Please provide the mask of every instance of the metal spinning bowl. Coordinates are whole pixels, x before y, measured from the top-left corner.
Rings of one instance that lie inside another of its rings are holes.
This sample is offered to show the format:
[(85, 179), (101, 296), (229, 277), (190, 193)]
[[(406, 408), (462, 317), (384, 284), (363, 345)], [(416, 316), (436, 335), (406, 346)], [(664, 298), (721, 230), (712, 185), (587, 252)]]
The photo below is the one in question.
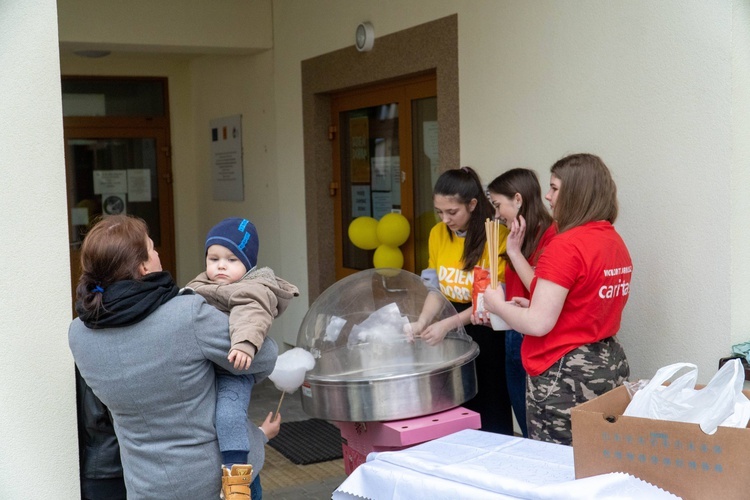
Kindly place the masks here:
[(415, 417), (442, 411), (458, 406), (477, 394), (475, 362), (479, 349), (462, 327), (449, 332), (444, 341), (436, 346), (429, 346), (420, 339), (410, 339), (405, 332), (404, 326), (417, 320), (427, 301), (436, 312), (432, 322), (457, 314), (455, 308), (437, 291), (428, 289), (418, 276), (403, 270), (382, 269), (362, 271), (339, 281), (326, 290), (313, 304), (302, 322), (296, 345), (310, 351), (316, 360), (316, 366), (306, 374), (301, 393), (303, 409), (313, 417), (339, 421), (386, 421)]

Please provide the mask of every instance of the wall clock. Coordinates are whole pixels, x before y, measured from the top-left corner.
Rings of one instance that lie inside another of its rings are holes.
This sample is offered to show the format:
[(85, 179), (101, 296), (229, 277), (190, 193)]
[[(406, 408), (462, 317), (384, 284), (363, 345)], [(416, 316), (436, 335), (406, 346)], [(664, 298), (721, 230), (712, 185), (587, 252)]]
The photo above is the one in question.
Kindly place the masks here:
[(355, 38), (355, 45), (358, 51), (362, 52), (372, 50), (374, 43), (374, 30), (372, 24), (368, 22), (364, 22), (359, 24), (356, 29)]

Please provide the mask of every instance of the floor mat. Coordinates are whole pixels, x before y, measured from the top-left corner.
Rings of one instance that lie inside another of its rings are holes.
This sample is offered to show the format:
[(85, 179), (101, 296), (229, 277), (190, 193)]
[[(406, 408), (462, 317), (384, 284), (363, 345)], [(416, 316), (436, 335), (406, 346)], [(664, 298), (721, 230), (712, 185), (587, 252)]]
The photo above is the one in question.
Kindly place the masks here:
[(338, 459), (342, 458), (342, 444), (340, 431), (337, 427), (322, 419), (309, 419), (301, 421), (282, 423), (279, 434), (268, 442), (268, 445), (274, 448), (285, 457), (295, 464), (304, 465)]

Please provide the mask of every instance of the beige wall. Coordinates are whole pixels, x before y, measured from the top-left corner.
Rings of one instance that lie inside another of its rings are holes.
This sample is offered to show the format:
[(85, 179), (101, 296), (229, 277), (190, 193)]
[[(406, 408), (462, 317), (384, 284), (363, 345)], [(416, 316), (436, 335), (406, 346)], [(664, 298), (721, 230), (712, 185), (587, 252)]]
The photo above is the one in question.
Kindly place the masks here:
[(95, 43), (98, 48), (144, 52), (250, 54), (272, 47), (272, 5), (270, 0), (223, 0), (216, 2), (197, 0), (136, 0), (103, 2), (99, 0), (59, 0), (59, 35), (61, 43), (68, 48), (86, 48)]
[[(536, 0), (314, 0), (130, 2), (124, 11), (114, 2), (59, 0), (63, 73), (72, 74), (160, 75), (169, 77), (174, 154), (178, 281), (184, 282), (202, 267), (201, 249), (205, 230), (220, 217), (245, 211), (258, 221), (262, 239), (261, 259), (303, 289), (303, 296), (274, 328), (274, 335), (293, 341), (307, 303), (300, 61), (351, 45), (356, 24), (369, 19), (378, 37), (457, 12), (459, 32), (461, 163), (475, 166), (487, 181), (507, 168), (522, 165), (537, 169), (546, 183), (551, 163), (574, 150), (599, 153), (612, 169), (620, 189), (621, 213), (617, 226), (629, 245), (635, 264), (633, 292), (620, 333), (636, 377), (649, 377), (657, 367), (675, 361), (695, 361), (705, 382), (732, 344), (749, 339), (750, 325), (749, 201), (747, 197), (750, 123), (750, 14), (747, 0), (680, 0), (615, 2)], [(0, 444), (0, 497), (16, 498), (29, 483), (56, 498), (75, 498), (77, 480), (72, 363), (64, 334), (70, 317), (64, 185), (54, 1), (32, 0), (28, 2), (4, 2), (0, 25), (0, 82), (2, 115), (3, 233), (15, 235), (14, 245), (5, 245), (6, 280), (0, 309), (8, 362), (3, 363)], [(212, 202), (207, 163), (210, 146), (205, 139), (208, 119), (242, 113), (247, 199), (242, 203)], [(37, 482), (31, 449), (47, 452), (57, 477), (53, 484)], [(102, 60), (73, 59), (68, 50), (82, 46), (126, 50)]]
[(54, 0), (31, 0), (23, 2), (0, 2), (0, 145), (0, 169), (3, 173), (0, 188), (0, 231), (5, 241), (0, 247), (0, 261), (4, 267), (0, 292), (0, 329), (3, 343), (0, 354), (0, 498), (78, 498), (78, 463), (73, 360), (67, 344), (67, 328), (71, 319), (68, 248), (59, 64), (57, 58), (56, 6)]
[[(278, 195), (281, 180), (276, 158), (275, 115), (273, 107), (273, 58), (271, 52), (265, 52), (254, 56), (232, 57), (205, 56), (193, 61), (191, 65), (193, 100), (194, 131), (197, 169), (196, 176), (198, 189), (197, 204), (200, 208), (198, 217), (199, 239), (192, 246), (195, 256), (200, 259), (199, 266), (192, 268), (192, 275), (203, 266), (203, 244), (206, 232), (218, 221), (228, 216), (244, 216), (253, 221), (259, 232), (260, 247), (258, 265), (271, 267), (277, 274), (303, 286), (304, 278), (289, 273), (280, 248), (280, 237), (287, 231), (286, 222), (278, 213), (283, 201)], [(210, 119), (242, 114), (242, 132), (244, 175), (244, 202), (212, 201), (210, 160), (210, 142), (203, 139), (208, 137)], [(299, 323), (289, 326), (288, 313), (275, 320), (270, 334), (277, 340), (284, 341), (284, 332), (293, 329), (296, 333)], [(291, 306), (291, 310), (304, 308), (299, 300)], [(188, 267), (183, 260), (182, 268)]]
[[(730, 270), (731, 302), (731, 331), (733, 344), (750, 341), (750, 336), (750, 272), (750, 259), (748, 255), (750, 244), (748, 229), (750, 225), (750, 198), (747, 187), (750, 186), (750, 15), (750, 0), (733, 0), (733, 11), (731, 59), (732, 63), (731, 94), (732, 109), (731, 136), (732, 143), (731, 178), (731, 266)], [(750, 385), (748, 380), (745, 385)]]

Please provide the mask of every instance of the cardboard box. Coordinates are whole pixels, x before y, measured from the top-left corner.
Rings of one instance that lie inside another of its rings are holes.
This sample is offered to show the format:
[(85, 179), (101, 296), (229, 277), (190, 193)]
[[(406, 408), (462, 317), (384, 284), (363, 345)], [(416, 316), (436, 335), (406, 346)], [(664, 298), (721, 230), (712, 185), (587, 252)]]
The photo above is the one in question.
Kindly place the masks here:
[[(750, 499), (750, 429), (719, 427), (715, 434), (707, 435), (695, 424), (621, 416), (630, 401), (626, 387), (620, 387), (572, 409), (572, 425), (575, 477), (580, 478), (612, 472), (623, 472), (631, 474), (685, 499)], [(750, 391), (743, 392), (750, 398)]]

